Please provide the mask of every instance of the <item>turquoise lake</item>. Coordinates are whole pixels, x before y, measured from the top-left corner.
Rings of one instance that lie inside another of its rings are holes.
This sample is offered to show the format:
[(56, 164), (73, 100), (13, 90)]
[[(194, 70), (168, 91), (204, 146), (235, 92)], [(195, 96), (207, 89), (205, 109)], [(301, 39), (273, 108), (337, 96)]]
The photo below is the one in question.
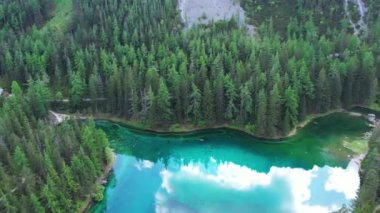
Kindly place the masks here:
[(185, 134), (155, 134), (108, 121), (97, 121), (97, 126), (106, 132), (116, 153), (115, 164), (106, 189), (104, 200), (92, 207), (91, 212), (238, 212), (330, 212), (338, 209), (343, 205), (348, 205), (355, 197), (360, 183), (358, 162), (352, 159), (354, 153), (343, 147), (343, 142), (359, 139), (369, 128), (365, 119), (341, 113), (336, 113), (315, 120), (298, 132), (296, 136), (282, 141), (269, 141), (257, 139), (238, 131), (226, 129), (208, 130)]

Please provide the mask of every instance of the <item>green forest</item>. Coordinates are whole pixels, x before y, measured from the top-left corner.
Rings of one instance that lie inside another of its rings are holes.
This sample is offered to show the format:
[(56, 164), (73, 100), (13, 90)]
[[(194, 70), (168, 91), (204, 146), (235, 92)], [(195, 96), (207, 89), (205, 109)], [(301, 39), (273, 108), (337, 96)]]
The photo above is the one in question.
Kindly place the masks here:
[[(73, 112), (81, 111), (119, 115), (126, 119), (140, 122), (151, 127), (189, 123), (203, 127), (226, 123), (240, 127), (256, 135), (272, 137), (285, 135), (309, 114), (324, 112), (334, 109), (356, 105), (369, 105), (378, 102), (377, 86), (379, 74), (380, 58), (378, 53), (380, 26), (378, 22), (372, 20), (371, 31), (361, 37), (354, 36), (346, 23), (337, 28), (316, 25), (313, 16), (326, 8), (326, 3), (311, 5), (300, 3), (301, 15), (290, 19), (286, 29), (286, 36), (279, 36), (284, 32), (276, 30), (274, 19), (270, 18), (259, 26), (254, 40), (232, 20), (228, 22), (218, 22), (211, 25), (194, 27), (188, 32), (183, 32), (175, 1), (167, 0), (150, 2), (144, 1), (72, 1), (72, 21), (67, 24), (62, 23), (63, 28), (53, 27), (43, 30), (44, 17), (52, 16), (47, 8), (53, 6), (40, 1), (32, 1), (30, 8), (36, 8), (31, 19), (21, 12), (20, 18), (14, 17), (17, 4), (3, 4), (1, 17), (2, 29), (0, 34), (2, 50), (0, 55), (2, 83), (8, 89), (12, 80), (25, 84), (29, 81), (46, 81), (52, 92), (52, 100), (70, 99), (67, 107)], [(377, 10), (375, 1), (370, 6), (370, 12)], [(330, 17), (340, 19), (331, 12)], [(375, 11), (371, 17), (377, 18)]]
[(362, 179), (361, 184), (361, 188), (360, 188), (357, 200), (355, 202), (355, 212), (373, 212), (376, 205), (379, 201), (379, 189), (380, 191), (379, 178), (380, 173), (379, 169), (380, 162), (380, 128), (376, 128), (371, 138), (369, 143), (370, 149), (369, 153), (367, 155), (362, 164), (361, 179)]
[(0, 109), (0, 177), (2, 181), (0, 188), (0, 212), (75, 212), (82, 208), (89, 195), (95, 196), (101, 186), (96, 184), (103, 171), (103, 167), (112, 159), (108, 147), (108, 139), (102, 131), (96, 129), (93, 122), (70, 122), (55, 126), (47, 122), (46, 102), (39, 102), (38, 108), (33, 103), (34, 95), (37, 90), (41, 94), (47, 94), (47, 88), (33, 83), (29, 85), (28, 90), (25, 94), (17, 83), (12, 82), (12, 97), (7, 100)]
[[(321, 0), (312, 1), (302, 0), (273, 1), (257, 0), (242, 0), (241, 4), (246, 11), (249, 22), (257, 27), (253, 38), (234, 20), (195, 26), (185, 32), (176, 0), (1, 0), (0, 5), (0, 86), (10, 95), (1, 97), (0, 124), (0, 180), (0, 212), (26, 212), (32, 209), (36, 212), (71, 212), (80, 210), (84, 201), (99, 188), (96, 183), (110, 159), (107, 136), (100, 130), (96, 130), (94, 122), (66, 122), (57, 126), (49, 124), (48, 113), (50, 108), (73, 113), (79, 112), (96, 116), (102, 114), (113, 115), (138, 124), (150, 129), (168, 129), (176, 125), (191, 125), (195, 127), (211, 127), (221, 125), (233, 126), (255, 135), (270, 138), (285, 136), (301, 122), (311, 115), (359, 105), (376, 107), (380, 105), (379, 81), (380, 77), (380, 0), (368, 0), (367, 31), (355, 36), (345, 17), (341, 1)], [(368, 156), (376, 156), (377, 161), (368, 159), (364, 166), (374, 168), (366, 170), (364, 188), (360, 192), (357, 208), (372, 209), (379, 197), (379, 191), (369, 190), (379, 186), (378, 158), (377, 148), (373, 148)], [(373, 139), (374, 147), (378, 139)]]

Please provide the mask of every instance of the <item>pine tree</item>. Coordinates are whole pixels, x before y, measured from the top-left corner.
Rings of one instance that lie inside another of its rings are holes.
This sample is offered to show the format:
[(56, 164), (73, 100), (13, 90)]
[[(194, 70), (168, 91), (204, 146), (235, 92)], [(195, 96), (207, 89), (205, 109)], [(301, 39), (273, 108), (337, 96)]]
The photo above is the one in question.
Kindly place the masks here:
[(45, 210), (41, 203), (35, 194), (32, 193), (30, 196), (30, 199), (32, 203), (33, 207), (33, 211), (39, 213), (44, 213), (45, 211)]
[(72, 172), (70, 167), (66, 165), (64, 165), (63, 170), (63, 177), (67, 187), (66, 191), (67, 190), (68, 190), (70, 194), (75, 195), (77, 195), (76, 194), (78, 190), (79, 185), (78, 184), (75, 180)]
[(46, 77), (44, 80), (35, 80), (37, 81), (30, 80), (28, 83), (28, 87), (27, 96), (32, 109), (34, 111), (34, 115), (38, 118), (42, 118), (46, 116), (47, 114), (50, 103), (52, 96), (47, 84), (48, 84)]
[(298, 104), (296, 91), (291, 87), (289, 86), (285, 91), (284, 97), (284, 101), (286, 113), (288, 116), (290, 120), (290, 127), (294, 127), (297, 123), (298, 111)]
[(267, 117), (266, 119), (267, 111), (267, 100), (266, 95), (263, 89), (259, 91), (258, 101), (257, 118), (256, 122), (257, 126), (257, 128), (256, 130), (258, 135), (265, 135), (267, 126)]
[(225, 118), (229, 120), (233, 119), (237, 110), (235, 103), (237, 96), (236, 90), (234, 85), (232, 81), (228, 75), (225, 78), (225, 86), (227, 101), (227, 105), (226, 110), (224, 114)]
[(317, 106), (317, 110), (323, 112), (324, 112), (330, 109), (331, 105), (331, 98), (330, 100), (331, 94), (330, 85), (327, 79), (326, 71), (323, 67), (322, 69), (319, 73), (317, 88), (316, 100)]
[(222, 116), (224, 113), (225, 108), (224, 85), (223, 74), (219, 74), (215, 82), (215, 87), (214, 85), (216, 97), (215, 103), (216, 107), (216, 117), (218, 122), (222, 121)]
[(157, 112), (159, 116), (160, 119), (164, 121), (168, 121), (170, 119), (171, 115), (171, 105), (170, 100), (171, 98), (166, 84), (164, 79), (162, 78), (160, 78), (159, 84), (159, 88), (156, 100), (157, 100)]
[(247, 83), (243, 86), (242, 86), (240, 94), (240, 123), (243, 124), (252, 112), (253, 108), (253, 102), (252, 97), (250, 93), (248, 84)]
[[(14, 153), (13, 159), (16, 169), (17, 173), (25, 175), (27, 175), (29, 171), (29, 165), (28, 160), (25, 155), (21, 148), (18, 146), (17, 146)], [(26, 176), (23, 177), (26, 178)]]
[(195, 123), (198, 123), (201, 119), (201, 102), (202, 96), (197, 86), (193, 83), (192, 85), (191, 102), (190, 106), (189, 107), (189, 112), (193, 117)]
[(202, 106), (204, 107), (202, 107), (204, 114), (203, 119), (208, 123), (213, 123), (215, 119), (215, 112), (214, 99), (211, 88), (210, 83), (207, 79), (203, 89)]
[(97, 98), (101, 97), (100, 96), (98, 93), (98, 89), (100, 85), (100, 81), (97, 73), (92, 73), (89, 80), (89, 90), (90, 98), (92, 99), (93, 105), (92, 103), (92, 108), (93, 112), (97, 112), (98, 110), (98, 103)]
[(22, 90), (18, 83), (15, 81), (13, 81), (12, 84), (11, 89), (12, 95), (14, 95), (17, 99), (21, 99), (23, 94)]
[(338, 64), (334, 63), (331, 68), (330, 78), (331, 86), (330, 85), (331, 91), (331, 104), (332, 108), (340, 108), (341, 106), (342, 87), (342, 84), (339, 71), (338, 68)]
[(78, 73), (73, 73), (70, 77), (70, 103), (73, 108), (79, 108), (81, 103), (85, 88), (85, 84)]
[(133, 85), (131, 89), (131, 97), (132, 113), (132, 118), (137, 120), (138, 118), (139, 120), (140, 108), (140, 103), (139, 92), (134, 84)]
[(277, 135), (277, 128), (279, 124), (280, 118), (280, 108), (281, 106), (280, 99), (281, 101), (280, 92), (277, 84), (275, 84), (272, 89), (268, 98), (268, 104), (267, 123), (267, 133), (269, 136), (273, 136)]
[(149, 87), (147, 95), (147, 101), (148, 119), (150, 124), (154, 124), (156, 119), (156, 100), (155, 96), (151, 87)]
[(179, 122), (180, 121), (182, 120), (182, 107), (183, 109), (180, 86), (180, 82), (181, 80), (179, 75), (174, 66), (169, 70), (169, 85), (170, 83), (171, 94), (173, 94), (174, 104), (175, 116)]

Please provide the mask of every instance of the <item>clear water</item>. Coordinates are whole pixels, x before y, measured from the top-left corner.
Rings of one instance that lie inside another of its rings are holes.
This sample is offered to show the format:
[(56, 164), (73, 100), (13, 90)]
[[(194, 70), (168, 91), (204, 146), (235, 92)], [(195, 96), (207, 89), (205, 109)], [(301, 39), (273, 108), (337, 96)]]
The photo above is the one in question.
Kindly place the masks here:
[(223, 129), (202, 131), (190, 134), (156, 135), (107, 121), (98, 121), (97, 126), (106, 132), (116, 153), (116, 159), (113, 173), (110, 177), (105, 193), (105, 199), (89, 211), (97, 212), (238, 212), (330, 212), (339, 208), (344, 204), (348, 205), (355, 196), (359, 186), (358, 163), (350, 161), (352, 153), (341, 145), (344, 140), (352, 140), (360, 136), (368, 129), (365, 119), (338, 113), (316, 120), (298, 133), (295, 137), (279, 142), (260, 140), (236, 131)]

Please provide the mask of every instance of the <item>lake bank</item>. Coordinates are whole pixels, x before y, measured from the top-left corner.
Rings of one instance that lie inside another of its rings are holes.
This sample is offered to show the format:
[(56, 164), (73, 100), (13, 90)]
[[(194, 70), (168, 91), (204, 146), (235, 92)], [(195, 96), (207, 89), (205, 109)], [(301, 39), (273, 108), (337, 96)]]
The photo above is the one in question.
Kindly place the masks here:
[(272, 137), (258, 135), (252, 132), (246, 131), (243, 127), (239, 127), (235, 125), (229, 123), (209, 125), (202, 127), (197, 126), (193, 124), (173, 124), (169, 127), (161, 128), (152, 128), (141, 122), (128, 120), (114, 115), (102, 113), (97, 113), (93, 115), (87, 115), (79, 113), (71, 114), (73, 113), (54, 113), (56, 114), (68, 117), (67, 116), (79, 119), (109, 120), (110, 121), (119, 123), (138, 130), (150, 132), (156, 134), (183, 134), (201, 131), (213, 130), (218, 129), (231, 129), (249, 135), (254, 138), (276, 142), (295, 136), (298, 132), (298, 131), (306, 126), (316, 119), (322, 117), (327, 116), (334, 113), (346, 113), (352, 116), (358, 116), (358, 114), (353, 112), (347, 111), (343, 109), (338, 109), (336, 110), (332, 110), (328, 112), (308, 115), (305, 120), (296, 125), (288, 134), (284, 135), (280, 135)]
[[(99, 184), (104, 185), (111, 174), (113, 169), (114, 164), (116, 159), (116, 155), (114, 151), (112, 150), (111, 149), (111, 154), (112, 156), (110, 160), (106, 166), (104, 167), (103, 174), (97, 179), (96, 184)], [(93, 198), (92, 195), (89, 195), (89, 196), (83, 203), (78, 211), (79, 212), (81, 213), (86, 212), (96, 203)]]

